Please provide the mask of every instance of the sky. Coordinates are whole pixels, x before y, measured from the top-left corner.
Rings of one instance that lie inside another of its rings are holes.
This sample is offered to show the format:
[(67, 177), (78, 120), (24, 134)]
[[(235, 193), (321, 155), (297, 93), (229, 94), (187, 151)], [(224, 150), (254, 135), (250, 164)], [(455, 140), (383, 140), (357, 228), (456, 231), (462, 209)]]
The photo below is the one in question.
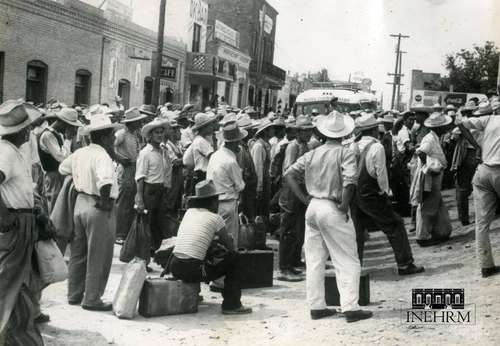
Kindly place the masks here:
[[(466, 48), (470, 50), (475, 44), (482, 45), (488, 39), (500, 46), (500, 1), (491, 0), (279, 0), (267, 0), (278, 11), (275, 56), (275, 65), (292, 72), (314, 72), (327, 67), (331, 79), (347, 80), (349, 74), (360, 73), (373, 81), (372, 88), (383, 93), (385, 106), (390, 101), (392, 86), (385, 84), (391, 80), (387, 73), (394, 73), (396, 39), (389, 35), (401, 33), (411, 37), (403, 40), (401, 45), (403, 52), (402, 69), (404, 74), (402, 91), (407, 93), (402, 99), (408, 99), (411, 69), (418, 69), (428, 72), (446, 73), (444, 66), (444, 55)], [(156, 31), (158, 20), (157, 16), (160, 0), (133, 0), (134, 22)], [(129, 4), (131, 0), (121, 0)]]

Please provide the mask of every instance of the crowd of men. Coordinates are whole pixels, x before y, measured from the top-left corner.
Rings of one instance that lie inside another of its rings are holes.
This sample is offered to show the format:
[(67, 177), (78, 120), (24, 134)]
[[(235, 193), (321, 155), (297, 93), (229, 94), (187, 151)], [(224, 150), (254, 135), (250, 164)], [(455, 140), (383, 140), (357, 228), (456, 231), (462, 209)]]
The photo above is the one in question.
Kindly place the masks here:
[[(477, 252), (483, 278), (500, 272), (493, 259), (488, 233), (500, 195), (500, 116), (500, 102), (495, 91), (483, 100), (471, 101), (457, 110), (451, 105), (417, 109), (405, 112), (364, 110), (347, 114), (338, 112), (333, 99), (329, 114), (291, 115), (270, 113), (263, 117), (251, 107), (237, 109), (226, 105), (201, 111), (188, 104), (182, 107), (168, 103), (156, 109), (148, 105), (124, 110), (118, 97), (115, 105), (100, 104), (85, 109), (67, 106), (53, 99), (42, 109), (20, 100), (10, 100), (0, 105), (0, 338), (12, 345), (43, 344), (35, 323), (47, 322), (50, 317), (40, 312), (39, 301), (43, 287), (37, 282), (32, 260), (35, 243), (41, 239), (55, 239), (62, 253), (69, 247), (68, 303), (88, 310), (109, 311), (113, 307), (102, 299), (109, 276), (115, 243), (122, 246), (137, 214), (145, 215), (151, 235), (151, 252), (159, 249), (164, 238), (178, 236), (169, 268), (174, 276), (188, 282), (212, 282), (211, 289), (221, 291), (223, 296), (222, 312), (226, 314), (248, 314), (252, 309), (242, 305), (237, 268), (241, 215), (252, 224), (258, 219), (279, 241), (279, 281), (305, 281), (311, 318), (316, 319), (334, 315), (336, 311), (325, 306), (324, 275), (326, 260), (330, 258), (335, 270), (341, 301), (341, 310), (348, 322), (369, 318), (373, 313), (359, 309), (358, 296), (364, 244), (372, 230), (383, 230), (393, 250), (399, 276), (423, 273), (424, 268), (415, 264), (407, 233), (416, 231), (417, 243), (424, 248), (449, 240), (453, 228), (440, 192), (447, 179), (455, 180), (458, 215), (463, 225), (470, 225), (468, 199), (474, 190)], [(411, 216), (415, 227), (407, 232), (402, 216)]]

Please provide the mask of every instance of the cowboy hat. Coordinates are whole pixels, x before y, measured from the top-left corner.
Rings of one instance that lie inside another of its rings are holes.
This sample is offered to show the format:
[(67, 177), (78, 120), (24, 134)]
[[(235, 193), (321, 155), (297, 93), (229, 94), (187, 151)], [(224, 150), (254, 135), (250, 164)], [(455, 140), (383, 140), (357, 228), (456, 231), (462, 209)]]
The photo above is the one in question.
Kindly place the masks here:
[(153, 129), (162, 127), (163, 128), (167, 127), (171, 124), (169, 119), (157, 117), (150, 122), (144, 125), (141, 131), (142, 136), (146, 139), (149, 135), (149, 134)]
[(483, 102), (481, 102), (478, 107), (477, 111), (476, 111), (472, 114), (475, 116), (479, 116), (492, 114), (493, 110), (490, 103), (487, 101)]
[(443, 114), (439, 112), (433, 112), (424, 122), (424, 126), (428, 128), (433, 128), (446, 126), (452, 123), (453, 120), (450, 116)]
[(246, 114), (242, 114), (237, 117), (237, 122), (238, 126), (242, 129), (248, 129), (254, 126), (251, 118)]
[(29, 126), (41, 116), (41, 112), (37, 108), (32, 105), (25, 103), (24, 100), (9, 100), (0, 105), (0, 136), (8, 135), (19, 132)]
[(257, 126), (257, 130), (255, 134), (256, 135), (257, 135), (268, 128), (273, 127), (274, 125), (274, 123), (268, 118), (264, 118), (260, 120), (258, 125)]
[(211, 116), (210, 114), (202, 113), (197, 113), (194, 118), (194, 124), (192, 127), (192, 131), (198, 130), (216, 121), (217, 120), (215, 116)]
[(319, 132), (325, 136), (329, 138), (341, 138), (346, 136), (352, 133), (355, 127), (355, 123), (353, 119), (349, 116), (338, 112), (339, 111), (334, 111), (327, 115), (321, 115), (316, 118), (316, 126)]
[(311, 120), (311, 118), (306, 115), (299, 115), (295, 120), (295, 125), (293, 126), (299, 130), (303, 130), (312, 129), (315, 127)]
[(234, 113), (230, 113), (226, 115), (225, 115), (220, 122), (220, 125), (223, 126), (224, 126), (232, 122), (236, 122), (237, 120), (236, 114)]
[(356, 128), (361, 131), (368, 130), (368, 129), (377, 128), (380, 123), (372, 114), (366, 113), (362, 113), (360, 117), (358, 117), (355, 121)]
[(135, 107), (134, 107), (125, 111), (123, 121), (122, 119), (121, 123), (129, 123), (142, 120), (148, 117), (147, 116), (147, 115), (141, 113), (139, 109)]
[(240, 129), (238, 125), (235, 123), (229, 123), (223, 127), (222, 132), (224, 142), (237, 142), (241, 140), (247, 136), (248, 132), (244, 129)]
[(140, 106), (139, 109), (138, 109), (141, 114), (145, 114), (151, 116), (155, 116), (156, 114), (155, 109), (153, 105), (148, 105), (144, 104)]
[(217, 196), (221, 194), (221, 192), (217, 191), (217, 189), (213, 181), (209, 180), (205, 180), (200, 182), (195, 185), (195, 195), (190, 196), (189, 195), (188, 200), (209, 198)]
[(90, 132), (98, 131), (108, 129), (114, 129), (120, 126), (117, 124), (112, 123), (111, 120), (107, 114), (94, 114), (90, 119), (90, 124), (86, 126), (86, 130)]
[(55, 114), (57, 118), (67, 124), (76, 127), (80, 127), (84, 125), (78, 120), (78, 113), (75, 109), (65, 107), (67, 108), (62, 108), (60, 111)]

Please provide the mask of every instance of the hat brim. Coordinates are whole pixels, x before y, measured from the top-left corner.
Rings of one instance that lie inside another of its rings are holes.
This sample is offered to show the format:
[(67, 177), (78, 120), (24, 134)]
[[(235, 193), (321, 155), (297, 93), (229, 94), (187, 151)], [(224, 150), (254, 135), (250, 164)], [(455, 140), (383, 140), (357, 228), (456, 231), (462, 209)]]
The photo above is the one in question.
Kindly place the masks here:
[(378, 127), (381, 122), (379, 122), (377, 121), (376, 123), (364, 126), (356, 126), (355, 128), (361, 131), (370, 130), (368, 129), (378, 128)]
[(149, 116), (147, 114), (140, 111), (141, 115), (138, 117), (131, 119), (122, 120), (120, 123), (126, 124), (127, 123), (135, 122), (141, 120), (145, 119)]
[(263, 131), (271, 127), (277, 126), (275, 124), (271, 123), (270, 123), (266, 125), (261, 128), (257, 129), (256, 133), (254, 134), (257, 135)]
[(85, 126), (88, 132), (93, 132), (108, 129), (115, 129), (119, 128), (119, 125), (115, 123), (111, 123), (113, 124), (109, 124), (98, 126), (96, 126), (92, 127), (91, 125)]
[(199, 124), (195, 124), (191, 129), (194, 131), (198, 130), (218, 120), (214, 117), (214, 118), (209, 119)]
[(167, 128), (170, 127), (170, 123), (169, 120), (165, 119), (160, 120), (162, 121), (156, 121), (155, 123), (151, 122), (145, 125), (144, 126), (141, 131), (142, 136), (146, 138), (153, 129), (163, 127), (163, 128)]
[(339, 131), (333, 132), (335, 131), (331, 131), (324, 127), (323, 123), (327, 120), (327, 116), (324, 116), (323, 120), (322, 118), (321, 118), (317, 120), (316, 127), (321, 134), (328, 138), (335, 139), (343, 138), (343, 137), (347, 136), (353, 132), (355, 128), (355, 124), (354, 119), (353, 119), (349, 116), (344, 116), (345, 118), (345, 125), (343, 129)]
[(313, 129), (316, 127), (312, 124), (308, 125), (294, 125), (293, 128), (296, 128), (298, 130), (306, 130)]
[(393, 124), (395, 120), (394, 119), (390, 120), (386, 119), (382, 119), (381, 122), (382, 123), (388, 123)]
[(17, 125), (7, 127), (0, 125), (0, 136), (8, 135), (12, 134), (17, 133), (30, 126), (31, 124), (34, 120), (33, 120), (28, 117), (25, 121)]
[(241, 141), (243, 139), (248, 136), (248, 132), (244, 129), (240, 128), (240, 133), (238, 137), (229, 140), (224, 138), (224, 142), (226, 142), (228, 143)]
[(63, 121), (65, 123), (75, 127), (80, 127), (84, 126), (79, 120), (75, 121), (75, 122), (67, 120), (57, 115), (56, 114), (56, 118), (59, 120)]
[(450, 125), (453, 121), (453, 120), (450, 116), (446, 115), (444, 115), (444, 116), (446, 120), (444, 123), (438, 124), (433, 124), (429, 121), (432, 119), (428, 119), (424, 121), (424, 126), (428, 128), (433, 128), (442, 127)]

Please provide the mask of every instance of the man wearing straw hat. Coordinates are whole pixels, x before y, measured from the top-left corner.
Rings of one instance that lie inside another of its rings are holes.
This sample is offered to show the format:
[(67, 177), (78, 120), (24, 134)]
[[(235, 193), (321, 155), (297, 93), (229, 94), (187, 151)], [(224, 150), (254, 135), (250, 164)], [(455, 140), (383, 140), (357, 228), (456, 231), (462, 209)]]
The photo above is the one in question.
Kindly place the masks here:
[(114, 131), (118, 125), (111, 123), (109, 116), (102, 114), (93, 115), (87, 128), (90, 134), (91, 143), (87, 146), (77, 150), (62, 162), (59, 167), (59, 172), (64, 175), (72, 175), (75, 189), (78, 193), (74, 208), (74, 236), (70, 248), (71, 252), (69, 264), (68, 293), (68, 303), (72, 305), (82, 304), (83, 309), (99, 311), (108, 311), (112, 309), (112, 304), (103, 302), (101, 298), (105, 290), (111, 268), (116, 226), (115, 201), (118, 196), (117, 180), (114, 166), (110, 155), (113, 153), (114, 137)]
[(372, 114), (364, 113), (356, 120), (356, 125), (362, 137), (353, 147), (359, 156), (358, 165), (358, 176), (356, 194), (351, 210), (355, 227), (359, 257), (362, 263), (365, 238), (365, 231), (374, 224), (377, 229), (381, 229), (387, 237), (393, 250), (398, 269), (398, 275), (408, 275), (423, 272), (424, 268), (419, 266), (415, 266), (403, 219), (394, 212), (389, 196), (389, 184), (384, 146), (377, 140), (379, 123)]
[(247, 136), (246, 130), (240, 130), (238, 126), (234, 121), (224, 126), (222, 130), (224, 143), (210, 158), (207, 168), (207, 180), (212, 180), (219, 193), (219, 201), (218, 212), (223, 218), (225, 222), (227, 232), (232, 236), (233, 242), (233, 250), (237, 250), (238, 246), (239, 218), (238, 220), (238, 203), (241, 192), (245, 186), (242, 175), (242, 170), (237, 161), (237, 156), (240, 149), (240, 141)]
[(116, 244), (122, 245), (127, 236), (133, 220), (134, 210), (134, 201), (136, 193), (135, 173), (136, 169), (136, 163), (138, 155), (143, 146), (140, 131), (143, 121), (147, 118), (147, 114), (141, 114), (139, 110), (135, 107), (125, 111), (124, 119), (120, 122), (125, 125), (125, 129), (118, 130), (115, 135), (116, 138), (114, 144), (115, 160), (119, 162), (122, 167), (121, 174), (121, 183), (119, 187), (119, 193), (117, 201)]
[[(372, 317), (372, 312), (360, 310), (358, 303), (360, 276), (361, 269), (357, 251), (355, 230), (349, 215), (349, 205), (354, 194), (356, 181), (356, 158), (352, 151), (342, 145), (342, 139), (354, 131), (354, 120), (348, 116), (334, 111), (327, 116), (317, 116), (316, 126), (320, 133), (328, 139), (324, 144), (300, 157), (285, 173), (286, 180), (292, 190), (307, 207), (306, 216), (305, 242), (304, 246), (307, 266), (306, 271), (306, 281), (307, 297), (312, 320), (334, 315), (337, 311), (326, 308), (324, 278), (325, 262), (329, 254), (335, 267), (337, 284), (339, 289), (341, 308), (348, 323)], [(305, 181), (305, 190), (300, 186), (300, 181)]]
[(44, 178), (44, 192), (47, 199), (49, 213), (51, 212), (63, 183), (63, 178), (58, 172), (58, 168), (60, 164), (71, 152), (71, 148), (64, 145), (65, 139), (72, 139), (76, 134), (77, 128), (84, 125), (78, 119), (78, 112), (71, 108), (62, 108), (56, 115), (57, 119), (54, 123), (42, 132), (39, 138), (38, 152), (43, 169), (45, 173)]
[(38, 292), (35, 292), (30, 284), (33, 269), (32, 264), (34, 244), (39, 239), (35, 227), (33, 186), (31, 175), (31, 161), (19, 148), (29, 139), (29, 129), (31, 124), (40, 118), (41, 114), (35, 107), (20, 100), (10, 100), (0, 105), (0, 250), (0, 345), (43, 345), (42, 337), (35, 324), (37, 308), (36, 296)]
[(137, 186), (136, 201), (138, 214), (147, 211), (148, 222), (150, 227), (153, 241), (152, 246), (154, 250), (159, 248), (164, 237), (162, 223), (163, 218), (166, 213), (166, 206), (162, 201), (167, 190), (171, 187), (172, 165), (166, 149), (161, 146), (165, 136), (165, 132), (169, 125), (169, 120), (165, 118), (155, 118), (153, 121), (144, 125), (141, 132), (143, 137), (147, 140), (148, 144), (140, 151), (136, 164), (136, 171), (135, 178)]

